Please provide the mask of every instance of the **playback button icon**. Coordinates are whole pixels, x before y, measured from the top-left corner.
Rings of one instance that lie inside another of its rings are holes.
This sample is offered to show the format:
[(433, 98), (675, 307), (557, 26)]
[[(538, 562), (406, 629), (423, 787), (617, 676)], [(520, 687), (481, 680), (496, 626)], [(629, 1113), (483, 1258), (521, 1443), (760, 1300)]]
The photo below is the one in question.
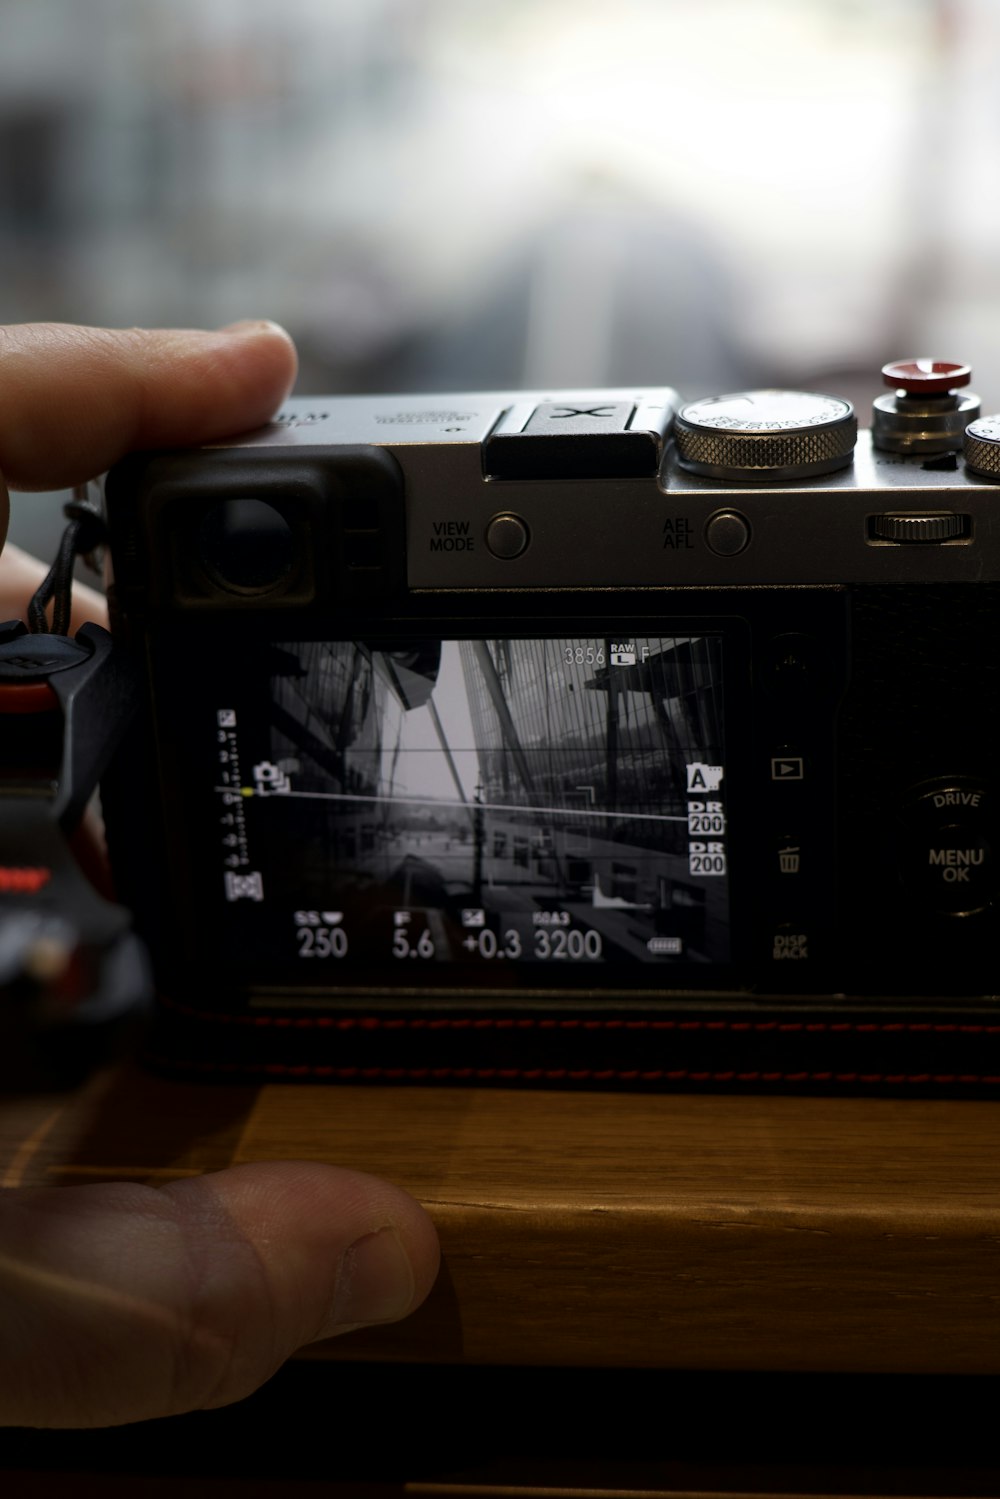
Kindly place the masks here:
[(770, 761), (772, 782), (800, 782), (804, 780), (806, 774), (804, 757), (788, 752), (772, 756)]

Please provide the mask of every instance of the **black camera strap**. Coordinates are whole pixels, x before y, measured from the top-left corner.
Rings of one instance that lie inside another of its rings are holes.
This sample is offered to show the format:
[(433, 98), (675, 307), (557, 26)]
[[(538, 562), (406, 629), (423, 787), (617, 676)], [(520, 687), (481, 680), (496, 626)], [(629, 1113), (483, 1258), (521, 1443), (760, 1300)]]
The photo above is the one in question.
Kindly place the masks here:
[[(69, 520), (54, 564), (29, 605), (30, 630), (18, 620), (0, 624), (0, 1041), (0, 1082), (17, 1087), (77, 1076), (103, 1053), (109, 1030), (150, 996), (146, 951), (132, 932), (129, 913), (99, 891), (74, 852), (84, 812), (133, 718), (138, 693), (130, 658), (115, 647), (107, 631), (91, 623), (69, 638), (73, 568), (77, 555), (93, 552), (104, 540), (104, 520), (88, 502), (77, 497), (64, 508)], [(54, 615), (50, 628), (45, 613), (50, 601)]]
[[(73, 569), (78, 555), (91, 559), (106, 540), (106, 525), (100, 510), (88, 500), (85, 486), (74, 490), (74, 498), (63, 507), (68, 523), (62, 535), (55, 561), (28, 605), (29, 628), (34, 633), (51, 633), (58, 636), (66, 635), (70, 627)], [(51, 600), (53, 607), (53, 619), (50, 627), (45, 612)]]

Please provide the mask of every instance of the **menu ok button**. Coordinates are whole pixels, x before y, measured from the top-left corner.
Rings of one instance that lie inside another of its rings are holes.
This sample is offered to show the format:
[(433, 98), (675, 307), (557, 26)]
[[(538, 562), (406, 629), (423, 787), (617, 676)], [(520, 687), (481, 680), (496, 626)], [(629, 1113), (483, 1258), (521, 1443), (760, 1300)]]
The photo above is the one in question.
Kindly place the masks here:
[(992, 791), (983, 783), (971, 777), (958, 776), (954, 780), (926, 783), (913, 789), (901, 812), (900, 868), (909, 891), (926, 906), (944, 916), (963, 916), (977, 913), (990, 906), (997, 896), (998, 876), (994, 846), (996, 832)]
[(988, 904), (994, 893), (996, 877), (991, 843), (981, 831), (967, 825), (955, 825), (934, 829), (918, 851), (924, 865), (921, 881), (924, 893), (936, 909), (944, 913), (956, 914), (978, 910)]

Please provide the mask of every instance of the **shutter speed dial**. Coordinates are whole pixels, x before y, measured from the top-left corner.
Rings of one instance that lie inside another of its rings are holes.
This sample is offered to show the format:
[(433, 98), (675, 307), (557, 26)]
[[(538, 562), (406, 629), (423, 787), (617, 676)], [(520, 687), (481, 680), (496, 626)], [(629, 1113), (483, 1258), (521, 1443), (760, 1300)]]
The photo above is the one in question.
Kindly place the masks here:
[(761, 390), (731, 394), (699, 401), (684, 406), (675, 421), (674, 434), (680, 464), (689, 471), (710, 477), (740, 482), (773, 482), (824, 474), (847, 466), (852, 460), (858, 427), (852, 406), (847, 401), (822, 394), (777, 390)]

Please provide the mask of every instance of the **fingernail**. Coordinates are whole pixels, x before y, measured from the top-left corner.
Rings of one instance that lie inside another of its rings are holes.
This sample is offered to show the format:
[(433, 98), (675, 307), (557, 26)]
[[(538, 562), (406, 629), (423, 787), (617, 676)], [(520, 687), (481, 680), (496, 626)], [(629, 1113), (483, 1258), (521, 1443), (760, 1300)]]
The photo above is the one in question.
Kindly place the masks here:
[(222, 333), (241, 334), (268, 332), (276, 332), (288, 338), (287, 331), (275, 321), (266, 319), (248, 319), (240, 320), (215, 330)]
[(353, 1326), (394, 1321), (404, 1316), (411, 1306), (415, 1291), (414, 1273), (402, 1242), (394, 1228), (388, 1227), (359, 1239), (344, 1253), (339, 1270), (333, 1307), (324, 1335)]

